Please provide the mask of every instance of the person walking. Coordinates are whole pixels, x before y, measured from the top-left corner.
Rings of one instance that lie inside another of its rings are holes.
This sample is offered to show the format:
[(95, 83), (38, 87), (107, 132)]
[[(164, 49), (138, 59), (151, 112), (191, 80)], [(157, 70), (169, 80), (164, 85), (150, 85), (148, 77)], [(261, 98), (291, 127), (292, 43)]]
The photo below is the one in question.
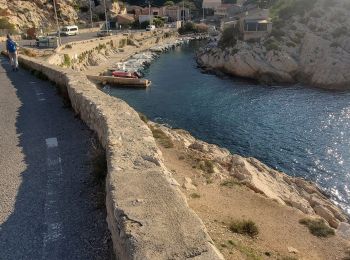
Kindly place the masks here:
[(13, 71), (18, 71), (18, 59), (17, 44), (11, 37), (8, 33), (7, 37), (6, 46), (7, 51)]

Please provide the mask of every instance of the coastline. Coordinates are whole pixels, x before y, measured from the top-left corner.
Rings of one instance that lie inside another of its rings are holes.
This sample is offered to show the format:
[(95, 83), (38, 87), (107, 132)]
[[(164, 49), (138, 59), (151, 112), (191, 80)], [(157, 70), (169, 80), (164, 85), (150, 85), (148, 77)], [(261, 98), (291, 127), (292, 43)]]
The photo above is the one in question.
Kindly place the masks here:
[[(186, 195), (190, 205), (203, 220), (212, 238), (226, 259), (241, 259), (242, 256), (236, 253), (232, 254), (232, 245), (228, 242), (232, 236), (228, 226), (231, 219), (242, 218), (248, 218), (257, 222), (262, 231), (257, 240), (253, 240), (240, 236), (233, 235), (237, 244), (233, 247), (242, 254), (246, 253), (241, 246), (250, 247), (256, 256), (262, 255), (264, 250), (272, 250), (274, 256), (296, 255), (302, 259), (334, 259), (342, 255), (342, 251), (350, 244), (349, 227), (349, 217), (332, 203), (315, 184), (304, 179), (292, 177), (272, 169), (254, 158), (246, 158), (233, 154), (221, 147), (198, 140), (185, 130), (179, 129), (172, 129), (161, 124), (148, 121), (145, 116), (141, 115), (141, 119), (145, 121), (151, 129), (165, 160), (165, 165), (172, 173)], [(327, 219), (329, 224), (336, 230), (336, 236), (322, 240), (304, 232), (303, 227), (297, 222), (305, 217), (315, 219)], [(298, 253), (294, 254), (288, 249), (289, 244), (297, 249)], [(325, 250), (330, 243), (334, 248), (334, 252), (330, 253)], [(284, 237), (282, 241), (276, 241), (269, 236)], [(333, 218), (325, 212), (332, 212)], [(343, 221), (339, 226), (339, 218)], [(321, 208), (327, 210), (322, 212)], [(274, 230), (272, 235), (270, 229)], [(271, 259), (282, 259), (277, 257)], [(337, 231), (336, 226), (340, 227)]]

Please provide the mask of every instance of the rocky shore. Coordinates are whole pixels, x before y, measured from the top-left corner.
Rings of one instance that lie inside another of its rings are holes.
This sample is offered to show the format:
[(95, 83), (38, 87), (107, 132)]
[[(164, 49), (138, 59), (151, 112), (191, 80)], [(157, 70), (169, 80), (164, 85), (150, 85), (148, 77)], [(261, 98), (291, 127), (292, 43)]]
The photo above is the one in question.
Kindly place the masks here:
[(323, 0), (317, 0), (313, 7), (304, 13), (295, 13), (288, 19), (288, 23), (281, 19), (275, 23), (271, 35), (258, 41), (245, 42), (240, 40), (233, 44), (224, 47), (224, 44), (212, 45), (199, 51), (197, 57), (198, 64), (206, 70), (221, 71), (236, 76), (256, 79), (265, 84), (294, 83), (300, 83), (326, 89), (335, 89), (346, 90), (350, 89), (350, 38), (350, 19), (348, 15), (349, 5), (345, 0), (334, 1), (330, 4)]
[(332, 202), (328, 196), (323, 193), (317, 185), (302, 178), (291, 177), (284, 173), (275, 170), (271, 168), (254, 158), (245, 158), (236, 154), (232, 154), (226, 149), (202, 141), (195, 138), (185, 130), (173, 129), (157, 123), (149, 123), (151, 128), (158, 129), (168, 138), (171, 143), (176, 143), (177, 145), (190, 152), (193, 158), (199, 162), (200, 167), (212, 167), (212, 177), (217, 180), (233, 180), (238, 183), (244, 185), (255, 192), (264, 196), (283, 205), (295, 208), (308, 215), (323, 218), (333, 228), (338, 230), (339, 234), (350, 241), (350, 227), (349, 222), (350, 218), (339, 208)]
[(172, 42), (156, 44), (156, 45), (151, 47), (146, 51), (134, 54), (124, 62), (119, 62), (115, 63), (115, 68), (120, 70), (133, 72), (134, 71), (138, 72), (142, 74), (145, 69), (156, 59), (158, 58), (160, 54), (171, 50), (178, 46), (182, 45), (194, 40), (201, 40), (207, 37), (205, 36), (190, 36), (188, 37), (182, 37), (177, 39)]

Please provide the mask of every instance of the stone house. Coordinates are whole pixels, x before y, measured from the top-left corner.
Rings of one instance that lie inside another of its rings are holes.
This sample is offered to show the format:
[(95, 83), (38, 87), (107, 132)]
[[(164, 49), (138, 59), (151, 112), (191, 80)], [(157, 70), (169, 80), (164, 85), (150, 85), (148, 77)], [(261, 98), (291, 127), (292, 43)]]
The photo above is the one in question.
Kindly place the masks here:
[(271, 33), (272, 29), (272, 23), (269, 17), (269, 9), (264, 9), (256, 8), (245, 12), (240, 18), (239, 22), (240, 30), (243, 35), (243, 40), (259, 39)]
[(272, 29), (272, 23), (269, 17), (269, 10), (267, 9), (254, 8), (248, 10), (243, 8), (243, 11), (231, 17), (221, 20), (221, 31), (229, 27), (232, 27), (236, 29), (238, 28), (244, 41), (255, 39), (259, 39), (271, 33)]

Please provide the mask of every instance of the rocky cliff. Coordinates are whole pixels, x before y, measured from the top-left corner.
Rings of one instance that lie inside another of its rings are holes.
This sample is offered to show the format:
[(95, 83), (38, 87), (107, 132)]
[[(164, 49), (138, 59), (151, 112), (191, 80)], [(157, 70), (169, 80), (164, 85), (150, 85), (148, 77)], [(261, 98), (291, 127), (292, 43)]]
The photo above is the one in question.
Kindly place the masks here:
[(245, 158), (236, 154), (232, 154), (226, 149), (196, 139), (185, 130), (171, 129), (159, 124), (153, 123), (149, 123), (153, 128), (161, 130), (164, 134), (171, 142), (184, 147), (199, 164), (203, 163), (203, 167), (212, 167), (212, 174), (214, 178), (225, 180), (232, 178), (237, 182), (248, 187), (252, 190), (283, 205), (286, 205), (298, 209), (306, 214), (321, 217), (327, 221), (331, 227), (337, 229), (342, 222), (349, 230), (349, 218), (341, 209), (334, 205), (328, 197), (313, 183), (305, 180), (301, 178), (291, 177), (282, 172), (277, 171), (271, 168), (254, 158)]
[(294, 83), (298, 82), (328, 89), (350, 89), (350, 15), (350, 2), (346, 0), (313, 0), (306, 5), (300, 0), (287, 1), (279, 0), (270, 9), (273, 22), (273, 29), (270, 35), (257, 41), (243, 42), (238, 36), (232, 35), (232, 37), (237, 37), (237, 41), (226, 42), (221, 39), (216, 47), (208, 47), (198, 52), (198, 63), (205, 68), (212, 70), (221, 70), (233, 75), (257, 79), (265, 83)]
[[(16, 29), (23, 29), (33, 27), (39, 28), (42, 27), (46, 28), (50, 27), (54, 27), (55, 22), (54, 17), (54, 11), (53, 0), (34, 0), (30, 1), (24, 0), (0, 0), (0, 18), (5, 19), (9, 24), (14, 25)], [(82, 24), (89, 23), (90, 19), (89, 6), (89, 0), (57, 0), (57, 7), (59, 20), (61, 24), (69, 25), (70, 24)], [(119, 13), (119, 7), (118, 3), (112, 3), (112, 0), (106, 0), (107, 7), (110, 12)], [(92, 3), (94, 19), (98, 19), (99, 15), (104, 13), (104, 9), (102, 4), (96, 7)]]

